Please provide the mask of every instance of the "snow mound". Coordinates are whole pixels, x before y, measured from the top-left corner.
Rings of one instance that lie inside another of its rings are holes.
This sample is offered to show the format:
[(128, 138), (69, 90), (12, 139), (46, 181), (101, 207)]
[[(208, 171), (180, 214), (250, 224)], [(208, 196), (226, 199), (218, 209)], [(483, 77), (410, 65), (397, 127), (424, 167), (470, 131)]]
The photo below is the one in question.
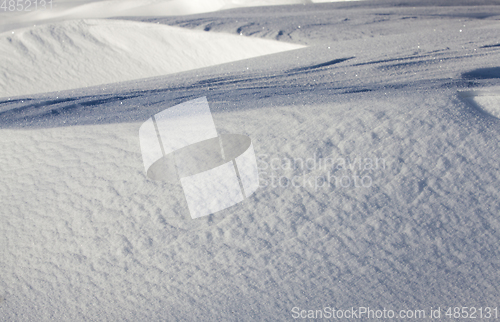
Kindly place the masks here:
[(464, 98), (468, 102), (475, 107), (495, 117), (500, 119), (500, 92), (484, 91), (468, 91), (460, 93), (460, 96)]
[(76, 20), (19, 30), (0, 34), (0, 55), (5, 58), (0, 61), (0, 97), (12, 96), (64, 90), (174, 73), (300, 48), (303, 46), (267, 40), (189, 30), (170, 26), (118, 20)]

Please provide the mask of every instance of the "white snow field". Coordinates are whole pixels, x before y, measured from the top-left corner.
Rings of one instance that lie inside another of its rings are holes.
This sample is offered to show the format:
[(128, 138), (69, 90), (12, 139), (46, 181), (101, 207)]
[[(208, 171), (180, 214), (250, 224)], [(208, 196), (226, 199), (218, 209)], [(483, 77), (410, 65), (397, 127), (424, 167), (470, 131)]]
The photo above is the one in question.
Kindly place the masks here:
[[(456, 307), (485, 321), (489, 307), (491, 321), (500, 309), (500, 217), (500, 120), (497, 113), (500, 84), (500, 1), (410, 1), (384, 0), (245, 8), (181, 17), (128, 17), (128, 21), (195, 29), (208, 37), (233, 35), (254, 41), (261, 38), (309, 47), (157, 77), (49, 93), (14, 95), (0, 99), (0, 321), (288, 321), (318, 318), (332, 308), (339, 310), (393, 310), (395, 316), (382, 321), (402, 320), (401, 312), (421, 315), (413, 320), (451, 320), (445, 312)], [(139, 127), (151, 116), (177, 104), (206, 96), (218, 132), (249, 135), (258, 159), (261, 186), (248, 200), (211, 215), (191, 220), (181, 186), (148, 179), (144, 170), (139, 143)], [(15, 75), (0, 73), (4, 85)], [(440, 309), (441, 318), (431, 318), (431, 309)], [(354, 320), (368, 320), (366, 315)]]
[(0, 78), (0, 97), (22, 95), (78, 88), (122, 81), (163, 75), (225, 63), (304, 47), (298, 45), (262, 39), (250, 38), (224, 34), (212, 34), (163, 25), (130, 21), (110, 20), (73, 20), (63, 22), (33, 27), (0, 34), (0, 55), (5, 58), (0, 61), (0, 74), (9, 76)]

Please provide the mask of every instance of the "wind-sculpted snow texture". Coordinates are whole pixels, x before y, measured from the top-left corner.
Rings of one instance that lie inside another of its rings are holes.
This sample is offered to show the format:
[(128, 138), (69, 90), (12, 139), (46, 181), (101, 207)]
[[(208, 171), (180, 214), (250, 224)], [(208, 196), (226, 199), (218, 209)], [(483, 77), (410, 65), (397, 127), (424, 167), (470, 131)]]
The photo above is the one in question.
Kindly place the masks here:
[[(196, 16), (151, 20), (171, 25), (282, 40), (311, 47), (160, 77), (54, 93), (5, 98), (0, 101), (0, 195), (3, 201), (0, 210), (0, 320), (130, 321), (293, 321), (292, 308), (308, 309), (365, 307), (398, 310), (457, 306), (494, 307), (499, 305), (500, 126), (498, 115), (500, 51), (500, 7), (493, 1), (469, 7), (452, 0), (440, 6), (385, 1), (238, 9)], [(191, 220), (180, 185), (148, 180), (143, 168), (138, 135), (139, 126), (150, 117), (170, 106), (207, 95), (217, 132), (250, 136), (258, 161), (262, 185), (248, 200), (210, 216)], [(327, 177), (351, 177), (350, 184), (324, 184)], [(322, 167), (328, 159), (345, 160), (345, 167)], [(289, 160), (309, 160), (308, 166), (287, 167)]]

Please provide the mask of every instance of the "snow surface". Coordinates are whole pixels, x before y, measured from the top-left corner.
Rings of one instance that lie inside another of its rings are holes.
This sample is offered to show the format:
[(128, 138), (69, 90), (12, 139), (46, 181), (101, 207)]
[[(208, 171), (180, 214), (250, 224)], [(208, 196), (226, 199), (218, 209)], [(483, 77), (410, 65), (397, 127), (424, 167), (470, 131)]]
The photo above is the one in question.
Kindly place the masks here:
[(300, 48), (304, 46), (259, 39), (251, 39), (234, 35), (218, 34), (211, 34), (162, 25), (130, 21), (110, 20), (74, 20), (64, 22), (39, 26), (0, 34), (0, 55), (5, 58), (0, 61), (0, 74), (9, 76), (0, 78), (0, 97), (22, 95), (63, 90), (169, 74), (254, 57)]
[[(132, 16), (163, 16), (186, 15), (217, 11), (230, 8), (257, 6), (268, 6), (292, 4), (303, 4), (319, 2), (330, 2), (357, 1), (355, 0), (208, 0), (104, 0), (60, 0), (56, 1), (52, 1), (52, 8), (47, 2), (46, 7), (51, 10), (40, 10), (5, 12), (0, 10), (0, 17), (2, 17), (3, 23), (0, 27), (0, 32), (13, 29), (30, 26), (34, 24), (45, 22), (54, 22), (69, 19), (100, 18)], [(36, 5), (34, 1), (31, 9)]]
[[(458, 93), (462, 97), (473, 106), (499, 119), (500, 119), (500, 91), (496, 88), (497, 91), (489, 87), (487, 91), (483, 90), (479, 91), (467, 91)], [(500, 76), (500, 73), (497, 75)]]
[[(292, 309), (348, 308), (362, 306), (374, 309), (415, 310), (454, 306), (499, 307), (500, 122), (492, 108), (498, 106), (500, 47), (500, 9), (498, 1), (477, 1), (473, 7), (460, 1), (431, 1), (362, 2), (236, 9), (193, 16), (157, 18), (130, 17), (134, 20), (205, 30), (206, 35), (225, 33), (290, 42), (310, 47), (158, 77), (59, 92), (0, 99), (0, 194), (2, 201), (0, 213), (0, 320), (13, 321), (138, 321), (293, 321)], [(250, 137), (261, 166), (262, 186), (249, 200), (207, 217), (191, 221), (180, 186), (147, 180), (142, 164), (137, 130), (150, 116), (176, 104), (203, 96), (207, 96), (219, 133), (240, 133)], [(308, 159), (325, 160), (329, 157), (352, 162), (331, 175), (370, 176), (372, 183), (369, 187), (315, 185), (316, 179), (329, 175), (328, 169), (263, 169), (272, 160)], [(270, 185), (271, 175), (306, 180), (296, 188)], [(354, 159), (383, 159), (385, 166), (366, 171), (352, 164)], [(0, 74), (3, 81), (10, 75)]]

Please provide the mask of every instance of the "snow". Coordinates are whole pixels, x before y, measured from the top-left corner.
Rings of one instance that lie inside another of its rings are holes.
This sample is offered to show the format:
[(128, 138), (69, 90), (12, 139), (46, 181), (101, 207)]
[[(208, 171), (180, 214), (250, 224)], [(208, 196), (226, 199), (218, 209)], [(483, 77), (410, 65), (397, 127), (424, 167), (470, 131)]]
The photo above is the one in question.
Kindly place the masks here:
[[(495, 117), (500, 119), (500, 91), (498, 91), (498, 88), (484, 88), (480, 91), (470, 91), (460, 92), (460, 96), (464, 98), (471, 105), (476, 107), (480, 110), (485, 112)], [(500, 77), (500, 73), (496, 75)]]
[(0, 15), (4, 21), (3, 26), (0, 26), (0, 32), (13, 29), (24, 27), (43, 22), (53, 22), (70, 19), (99, 18), (135, 16), (165, 16), (186, 15), (217, 11), (231, 8), (255, 6), (267, 6), (293, 4), (302, 4), (318, 2), (322, 2), (353, 1), (351, 0), (249, 0), (142, 0), (88, 0), (84, 1), (62, 0), (57, 1), (52, 1), (52, 7), (48, 1), (46, 4), (47, 10), (39, 10), (6, 12), (0, 11)]
[(233, 35), (211, 34), (162, 25), (116, 20), (74, 20), (64, 22), (39, 26), (0, 34), (0, 53), (4, 58), (0, 63), (0, 73), (10, 77), (0, 79), (0, 97), (21, 95), (64, 90), (175, 73), (288, 50), (296, 49), (304, 46), (259, 39), (250, 39)]
[(497, 95), (493, 95), (475, 96), (473, 99), (474, 102), (480, 106), (487, 112), (496, 117), (500, 119), (500, 94), (495, 94)]
[[(181, 27), (208, 37), (254, 40), (278, 41), (286, 47), (291, 43), (309, 46), (150, 78), (56, 92), (13, 96), (0, 99), (0, 244), (0, 321), (115, 321), (119, 320), (216, 321), (272, 321), (293, 320), (293, 309), (320, 310), (328, 306), (343, 309), (362, 306), (374, 309), (427, 310), (440, 307), (442, 320), (448, 307), (498, 307), (499, 300), (500, 124), (497, 113), (500, 88), (498, 32), (500, 13), (499, 2), (486, 0), (473, 6), (462, 1), (418, 2), (389, 0), (377, 2), (328, 3), (239, 9), (179, 17), (131, 17), (125, 21), (91, 21), (111, 29), (99, 34), (110, 49), (128, 44), (116, 26), (152, 24), (148, 32), (126, 29), (157, 39), (160, 28)], [(260, 169), (261, 187), (247, 200), (210, 216), (192, 220), (180, 185), (147, 179), (140, 150), (139, 127), (153, 115), (174, 105), (206, 96), (219, 134), (242, 134), (251, 138)], [(44, 33), (42, 38), (52, 45), (30, 52), (51, 57), (47, 51), (63, 44), (54, 34)], [(45, 26), (73, 26), (73, 31), (90, 22), (79, 20), (50, 24)], [(314, 166), (281, 167), (290, 160), (309, 160)], [(0, 72), (0, 80), (6, 84), (16, 75)], [(75, 51), (71, 69), (86, 56)], [(106, 53), (101, 68), (113, 63)], [(329, 159), (337, 166), (333, 169), (324, 166)]]

